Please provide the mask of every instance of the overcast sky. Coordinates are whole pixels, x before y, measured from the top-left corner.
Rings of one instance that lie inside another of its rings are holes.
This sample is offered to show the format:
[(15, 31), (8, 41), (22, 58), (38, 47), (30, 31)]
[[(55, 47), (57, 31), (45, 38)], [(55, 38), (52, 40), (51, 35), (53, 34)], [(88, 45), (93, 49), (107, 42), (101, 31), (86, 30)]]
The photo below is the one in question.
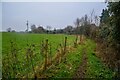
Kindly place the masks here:
[[(29, 23), (29, 28), (31, 24), (41, 25), (44, 26), (45, 29), (47, 25), (53, 26), (51, 27), (56, 28), (63, 28), (67, 26), (68, 25), (74, 25), (74, 22), (77, 17), (79, 17), (79, 18), (85, 15), (86, 14), (90, 14), (90, 13), (94, 8), (95, 14), (99, 16), (104, 8), (106, 7), (106, 4), (103, 2), (3, 2), (2, 5), (2, 30), (4, 31), (9, 27), (17, 31), (25, 31), (26, 29), (26, 22), (28, 19)], [(1, 3), (0, 5), (1, 7)]]
[(0, 1), (0, 32), (2, 29), (2, 3)]

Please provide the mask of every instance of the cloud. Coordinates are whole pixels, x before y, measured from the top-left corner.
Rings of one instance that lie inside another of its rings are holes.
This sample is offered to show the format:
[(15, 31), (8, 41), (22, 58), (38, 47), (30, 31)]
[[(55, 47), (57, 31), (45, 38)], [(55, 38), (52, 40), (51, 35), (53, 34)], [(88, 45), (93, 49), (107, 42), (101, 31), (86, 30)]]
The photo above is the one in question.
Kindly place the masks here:
[(105, 0), (0, 0), (3, 2), (105, 2)]

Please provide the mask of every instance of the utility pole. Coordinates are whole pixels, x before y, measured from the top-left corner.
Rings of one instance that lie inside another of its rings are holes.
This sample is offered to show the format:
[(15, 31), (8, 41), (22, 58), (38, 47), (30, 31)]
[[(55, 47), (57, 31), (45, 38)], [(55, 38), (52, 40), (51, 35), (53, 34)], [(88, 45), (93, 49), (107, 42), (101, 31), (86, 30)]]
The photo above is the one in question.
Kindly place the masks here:
[(28, 19), (26, 24), (27, 26), (26, 32), (28, 32), (29, 27), (28, 26)]

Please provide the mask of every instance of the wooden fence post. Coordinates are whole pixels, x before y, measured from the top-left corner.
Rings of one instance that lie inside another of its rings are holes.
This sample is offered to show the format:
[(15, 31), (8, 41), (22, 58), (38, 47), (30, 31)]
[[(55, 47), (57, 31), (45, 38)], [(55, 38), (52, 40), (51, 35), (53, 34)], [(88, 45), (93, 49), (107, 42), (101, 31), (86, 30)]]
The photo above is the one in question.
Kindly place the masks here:
[(48, 39), (46, 39), (45, 48), (45, 60), (44, 69), (45, 71), (47, 67), (47, 63), (48, 53)]
[(64, 47), (63, 55), (65, 55), (66, 51), (67, 40), (67, 36), (66, 38), (65, 36)]
[(78, 35), (76, 35), (76, 38), (74, 44), (75, 49), (77, 46)]
[(59, 56), (60, 54), (59, 59), (59, 64), (61, 62), (62, 58), (63, 49), (61, 44), (58, 45), (60, 45), (60, 49)]

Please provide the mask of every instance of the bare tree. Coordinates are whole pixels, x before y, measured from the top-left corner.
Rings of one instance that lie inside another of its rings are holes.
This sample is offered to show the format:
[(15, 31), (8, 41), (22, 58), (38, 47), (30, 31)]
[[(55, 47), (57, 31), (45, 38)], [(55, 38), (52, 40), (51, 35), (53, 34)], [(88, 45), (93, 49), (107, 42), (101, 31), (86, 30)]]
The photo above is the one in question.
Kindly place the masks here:
[(64, 27), (64, 32), (68, 34), (71, 34), (72, 33), (73, 27), (70, 25), (68, 25), (65, 29)]
[(31, 31), (35, 33), (36, 33), (37, 29), (36, 30), (36, 25), (34, 24), (32, 25), (31, 26)]
[(80, 25), (80, 19), (78, 17), (74, 23), (76, 27), (79, 27)]
[(52, 28), (51, 26), (47, 26), (46, 29), (47, 29), (47, 33), (49, 33)]
[(94, 22), (93, 21), (93, 17), (95, 13), (94, 10), (94, 9), (90, 12), (90, 23)]
[(34, 24), (32, 25), (31, 26), (31, 30), (32, 30), (36, 29), (36, 25)]
[(53, 28), (51, 26), (47, 26), (47, 30), (51, 31), (50, 30)]
[(39, 34), (40, 33), (43, 33), (44, 32), (44, 28), (42, 26), (38, 26), (37, 30)]
[(12, 29), (10, 27), (6, 29), (8, 31), (6, 32), (11, 32)]
[(100, 25), (99, 24), (99, 18), (96, 14), (96, 16), (94, 16), (94, 18), (96, 26)]

